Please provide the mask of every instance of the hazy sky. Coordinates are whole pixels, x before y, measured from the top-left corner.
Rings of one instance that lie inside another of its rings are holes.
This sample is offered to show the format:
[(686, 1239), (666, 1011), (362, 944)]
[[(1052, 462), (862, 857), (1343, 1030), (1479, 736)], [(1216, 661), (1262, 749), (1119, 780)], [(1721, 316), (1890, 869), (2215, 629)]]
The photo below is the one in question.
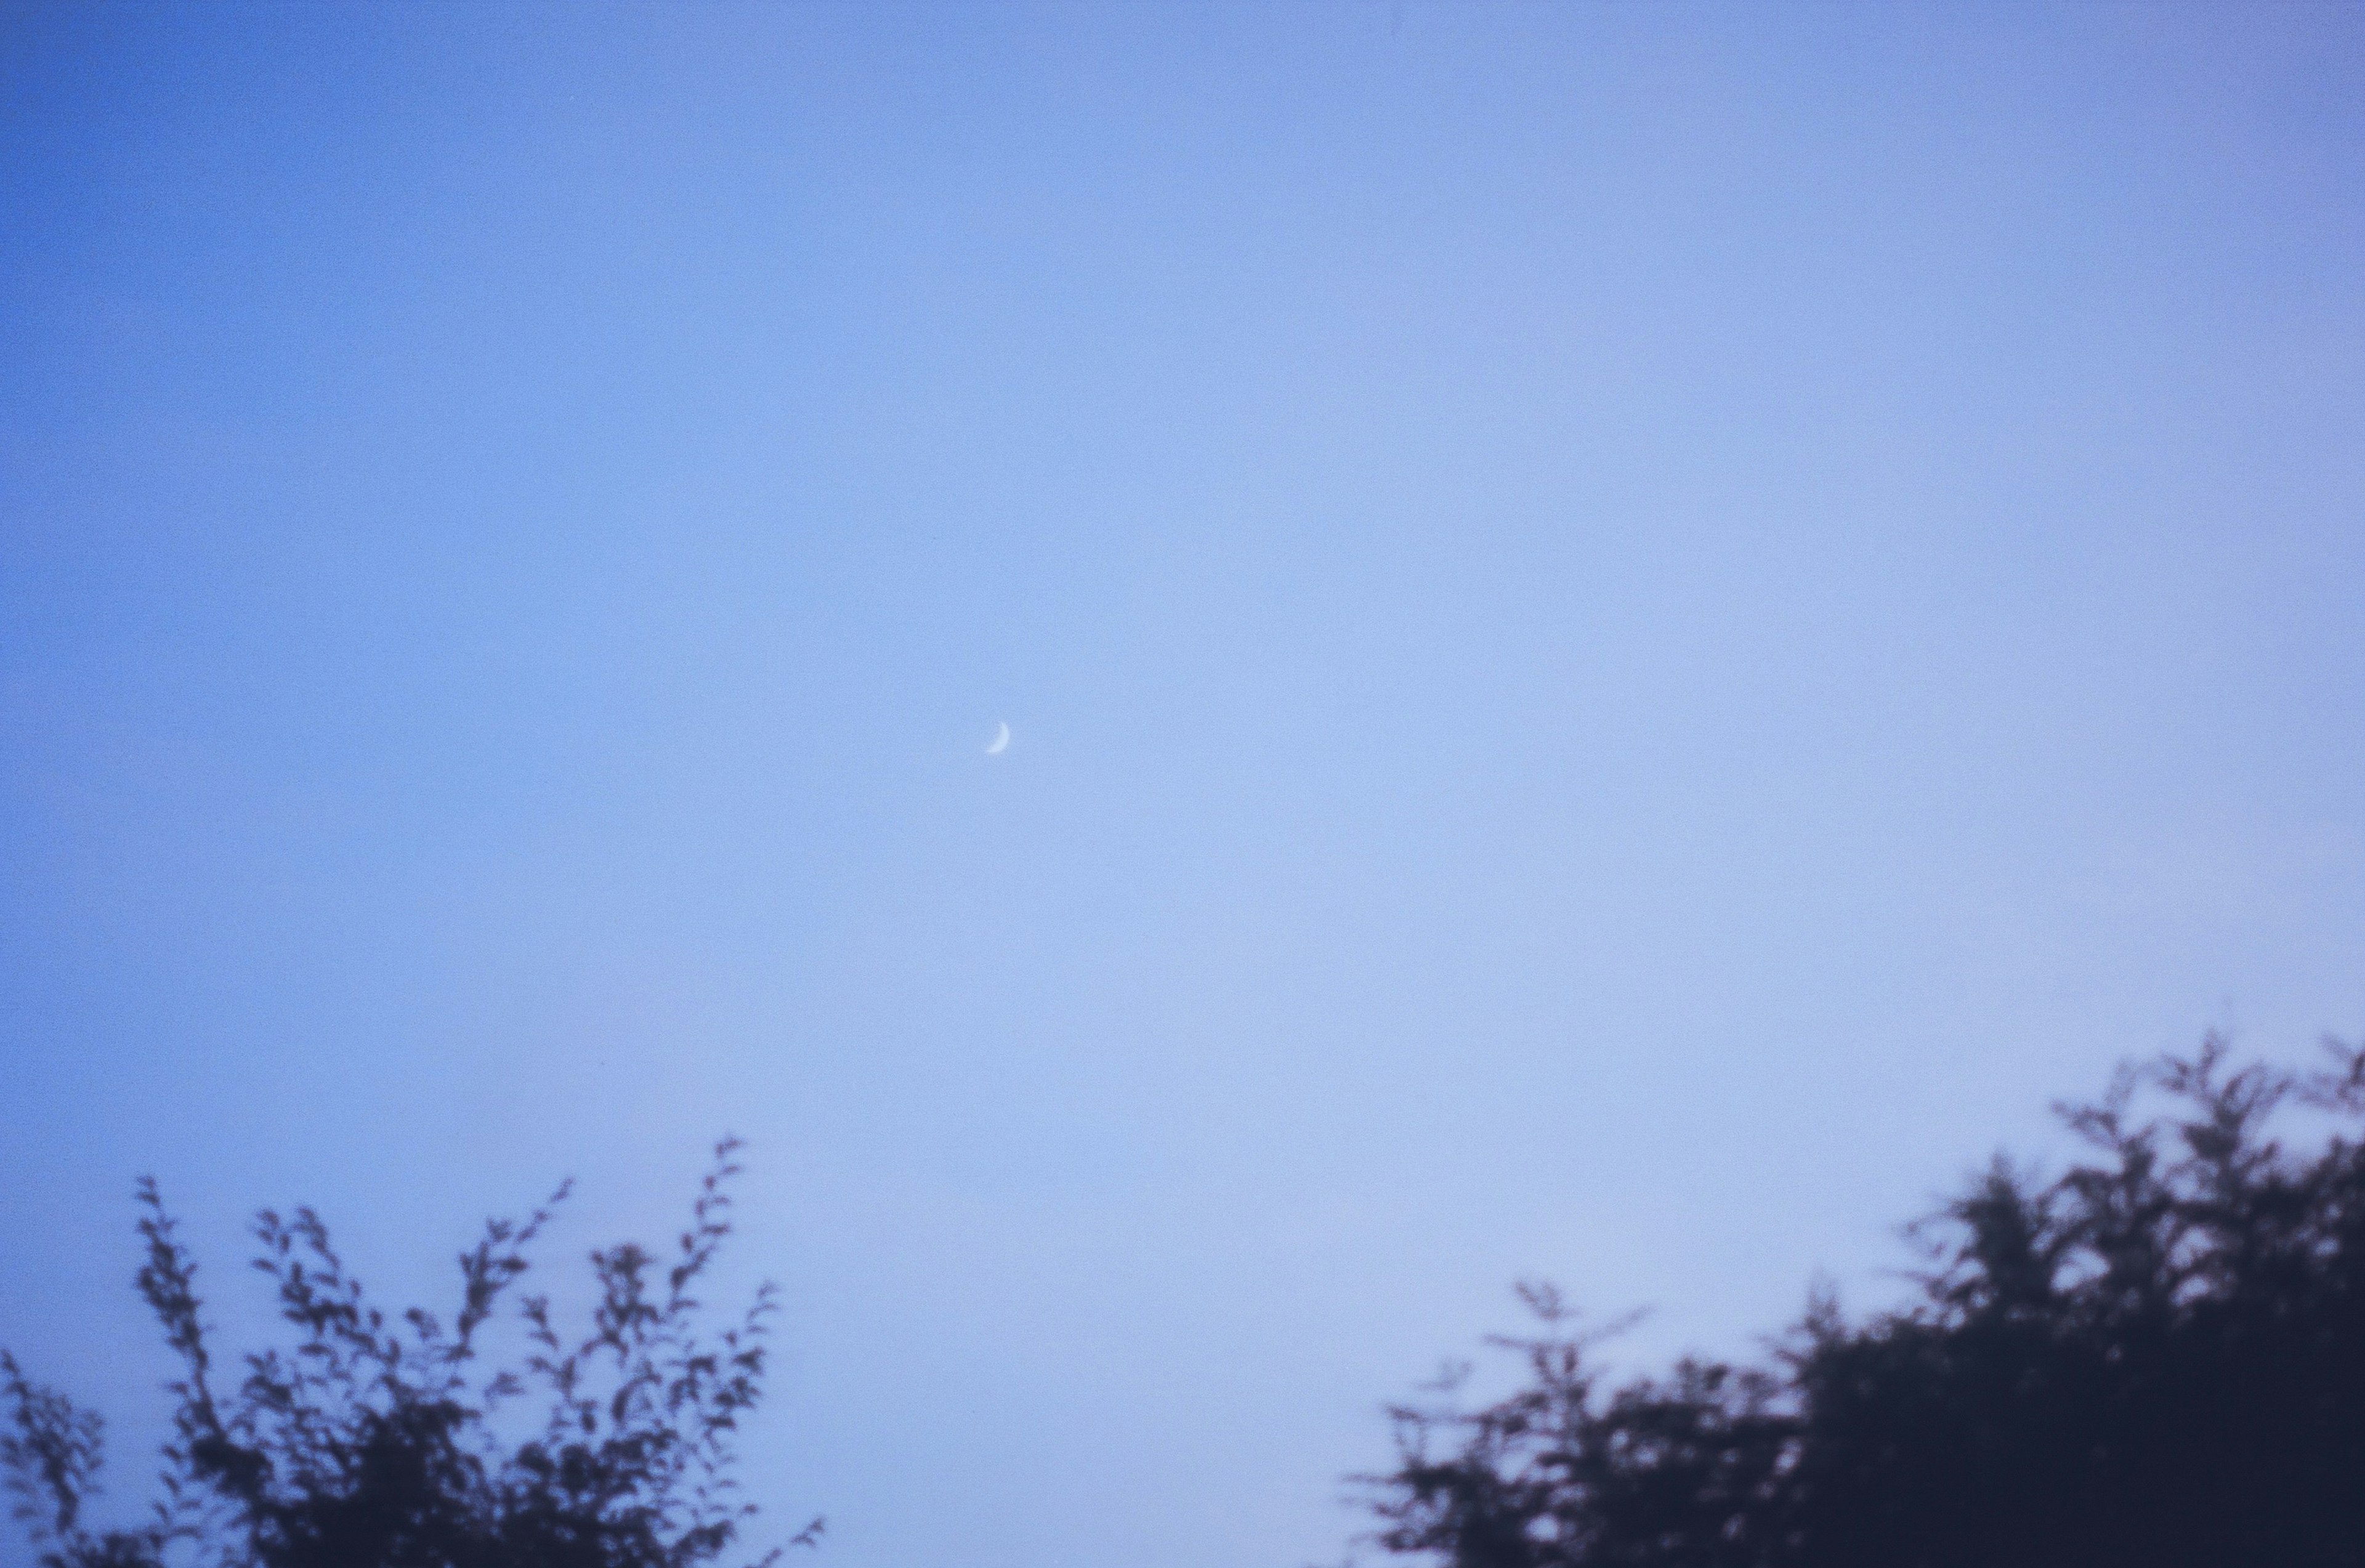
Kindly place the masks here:
[(2339, 6), (12, 6), (0, 15), (0, 1345), (118, 1414), (118, 1496), (134, 1499), (167, 1360), (129, 1289), (132, 1178), (152, 1170), (188, 1221), (226, 1329), (261, 1311), (238, 1249), (254, 1206), (314, 1202), (390, 1302), (439, 1294), (475, 1226), (581, 1178), (545, 1260), (671, 1223), (719, 1133), (750, 1141), (736, 1281), (779, 1277), (790, 1305), (748, 1477), (780, 1527), (830, 1516), (820, 1568), (1295, 1568), (1344, 1545), (1337, 1476), (1386, 1458), (1379, 1406), (1514, 1316), (1509, 1283), (1545, 1275), (1601, 1311), (1656, 1304), (1631, 1353), (1743, 1350), (1796, 1312), (1817, 1269), (1869, 1303), (1904, 1256), (1890, 1231), (2001, 1144), (2057, 1151), (2045, 1104), (2215, 1025), (2289, 1058), (2365, 1012), (2365, 10)]

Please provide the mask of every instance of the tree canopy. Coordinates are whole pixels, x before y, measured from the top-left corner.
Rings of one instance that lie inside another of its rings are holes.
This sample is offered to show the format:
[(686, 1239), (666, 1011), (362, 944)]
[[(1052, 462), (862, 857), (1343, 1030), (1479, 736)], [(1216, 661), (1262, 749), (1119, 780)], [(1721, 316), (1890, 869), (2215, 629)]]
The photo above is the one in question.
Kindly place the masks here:
[[(1549, 1288), (1525, 1289), (1541, 1327), (1500, 1343), (1523, 1357), (1517, 1390), (1474, 1410), (1448, 1400), (1396, 1408), (1397, 1465), (1363, 1481), (1380, 1549), (1457, 1568), (2090, 1568), (2365, 1564), (2365, 1051), (2332, 1044), (2329, 1068), (2295, 1075), (2259, 1063), (2234, 1069), (2214, 1036), (2196, 1055), (2124, 1070), (2101, 1101), (2057, 1107), (2090, 1154), (2050, 1182), (2001, 1158), (1940, 1211), (1909, 1228), (1925, 1252), (1908, 1304), (1854, 1321), (1822, 1294), (1757, 1366), (1687, 1359), (1663, 1374), (1610, 1384), (1597, 1368), (1599, 1342)], [(2325, 1118), (2321, 1139), (2288, 1147), (2274, 1131), (2293, 1110)]]
[(693, 1568), (730, 1554), (751, 1515), (733, 1475), (737, 1423), (760, 1399), (773, 1287), (765, 1283), (734, 1323), (710, 1333), (696, 1291), (726, 1238), (735, 1140), (723, 1141), (669, 1258), (628, 1242), (590, 1254), (597, 1294), (585, 1329), (563, 1333), (546, 1295), (519, 1295), (524, 1354), (510, 1366), (486, 1353), (497, 1308), (528, 1269), (527, 1252), (568, 1187), (521, 1223), (496, 1219), (460, 1258), (461, 1296), (450, 1321), (416, 1307), (391, 1321), (366, 1299), (313, 1210), (257, 1215), (255, 1267), (270, 1278), (293, 1343), (224, 1362), (196, 1293), (197, 1270), (152, 1180), (139, 1184), (145, 1257), (137, 1282), (179, 1364), (157, 1498), (143, 1524), (94, 1530), (85, 1507), (100, 1477), (102, 1423), (0, 1353), (0, 1392), (6, 1403), (0, 1462), (46, 1568), (153, 1568), (183, 1561), (229, 1568)]
[[(1362, 1480), (1382, 1551), (1454, 1568), (2202, 1568), (2365, 1566), (2365, 1049), (2332, 1044), (2330, 1066), (2309, 1073), (2239, 1065), (2214, 1036), (2195, 1054), (2124, 1070), (2101, 1100), (2057, 1108), (2088, 1153), (2051, 1180), (2001, 1158), (1910, 1231), (1923, 1254), (1905, 1304), (1855, 1318), (1821, 1294), (1755, 1364), (1689, 1358), (1653, 1376), (1610, 1380), (1597, 1352), (1618, 1324), (1592, 1329), (1549, 1287), (1523, 1288), (1539, 1327), (1511, 1339), (1521, 1378), (1508, 1395), (1473, 1408), (1445, 1396), (1395, 1408), (1395, 1466)], [(696, 1293), (726, 1238), (735, 1143), (724, 1140), (667, 1257), (628, 1242), (590, 1254), (596, 1294), (586, 1327), (562, 1333), (547, 1296), (511, 1292), (566, 1187), (521, 1223), (496, 1219), (459, 1259), (461, 1297), (449, 1321), (417, 1307), (390, 1320), (364, 1296), (311, 1209), (258, 1215), (252, 1231), (291, 1342), (225, 1361), (196, 1291), (197, 1270), (153, 1182), (140, 1183), (140, 1290), (179, 1365), (157, 1499), (135, 1527), (95, 1529), (87, 1508), (100, 1475), (102, 1423), (0, 1354), (0, 1464), (47, 1568), (695, 1568), (732, 1555), (755, 1508), (738, 1493), (734, 1437), (761, 1395), (771, 1286), (713, 1332)], [(495, 1355), (497, 1311), (512, 1299), (522, 1354)], [(2313, 1117), (2312, 1137), (2285, 1141), (2292, 1116)]]

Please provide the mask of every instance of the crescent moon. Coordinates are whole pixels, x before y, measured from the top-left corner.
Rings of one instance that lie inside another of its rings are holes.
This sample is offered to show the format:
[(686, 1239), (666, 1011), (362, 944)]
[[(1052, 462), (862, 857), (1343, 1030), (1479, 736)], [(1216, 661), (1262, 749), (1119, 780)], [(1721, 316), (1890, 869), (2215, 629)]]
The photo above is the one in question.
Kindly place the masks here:
[(1005, 722), (999, 724), (997, 734), (985, 749), (986, 755), (999, 755), (1004, 752), (1010, 744), (1011, 733), (1009, 725)]

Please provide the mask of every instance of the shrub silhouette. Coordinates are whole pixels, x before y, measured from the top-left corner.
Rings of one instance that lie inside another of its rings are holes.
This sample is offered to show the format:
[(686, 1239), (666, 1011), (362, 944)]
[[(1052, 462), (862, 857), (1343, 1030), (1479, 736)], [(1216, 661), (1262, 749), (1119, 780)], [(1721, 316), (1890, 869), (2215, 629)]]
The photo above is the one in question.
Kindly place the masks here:
[(234, 1383), (221, 1370), (195, 1287), (196, 1270), (152, 1181), (139, 1183), (146, 1255), (137, 1283), (181, 1364), (158, 1499), (143, 1527), (93, 1533), (83, 1517), (100, 1469), (101, 1423), (0, 1355), (0, 1387), (8, 1406), (0, 1459), (46, 1568), (146, 1568), (185, 1560), (233, 1568), (690, 1568), (728, 1553), (754, 1506), (737, 1498), (733, 1439), (738, 1421), (760, 1398), (773, 1287), (766, 1283), (736, 1323), (707, 1337), (693, 1292), (726, 1238), (735, 1139), (720, 1143), (669, 1261), (629, 1242), (590, 1254), (599, 1294), (586, 1334), (563, 1337), (543, 1295), (520, 1298), (528, 1350), (519, 1368), (487, 1367), (480, 1344), (505, 1294), (527, 1270), (526, 1252), (568, 1187), (521, 1224), (497, 1219), (459, 1260), (463, 1290), (451, 1323), (414, 1307), (391, 1325), (348, 1273), (313, 1211), (257, 1215), (255, 1266), (272, 1279), (294, 1346), (247, 1355)]
[[(2088, 1568), (2365, 1565), (2365, 1052), (2331, 1043), (2332, 1067), (2298, 1076), (2257, 1064), (2228, 1071), (2226, 1046), (2213, 1036), (2195, 1056), (2123, 1071), (2101, 1102), (2057, 1107), (2092, 1155), (2048, 1183), (2001, 1159), (1944, 1210), (1911, 1227), (1927, 1251), (1911, 1305), (1852, 1323), (1823, 1295), (1757, 1368), (1687, 1359), (1665, 1375), (1606, 1388), (1591, 1363), (1597, 1341), (1548, 1288), (1522, 1291), (1542, 1327), (1529, 1338), (1496, 1341), (1524, 1356), (1524, 1383), (1507, 1398), (1473, 1411), (1447, 1403), (1396, 1407), (1397, 1467), (1362, 1482), (1381, 1549), (1462, 1568)], [(2269, 1135), (2279, 1112), (2297, 1103), (2328, 1115), (2321, 1142), (2295, 1150)]]

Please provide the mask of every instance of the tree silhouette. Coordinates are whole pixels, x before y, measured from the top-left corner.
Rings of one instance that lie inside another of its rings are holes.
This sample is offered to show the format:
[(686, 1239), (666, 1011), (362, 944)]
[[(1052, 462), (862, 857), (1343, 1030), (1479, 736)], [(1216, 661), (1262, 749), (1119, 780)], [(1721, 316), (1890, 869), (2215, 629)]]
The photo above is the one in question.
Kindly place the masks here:
[[(1448, 1401), (1394, 1408), (1399, 1462), (1388, 1474), (1362, 1477), (1382, 1550), (1462, 1568), (2078, 1568), (2365, 1565), (2365, 1052), (2331, 1042), (2332, 1067), (2298, 1076), (2257, 1064), (2228, 1071), (2226, 1046), (2213, 1036), (2196, 1055), (2124, 1070), (2099, 1103), (2056, 1107), (2091, 1154), (2049, 1183), (2001, 1159), (1945, 1209), (1910, 1228), (1926, 1252), (1911, 1305), (1854, 1323), (1821, 1296), (1758, 1368), (1687, 1359), (1667, 1374), (1606, 1390), (1591, 1361), (1597, 1341), (1548, 1289), (1522, 1292), (1542, 1325), (1532, 1337), (1495, 1341), (1522, 1354), (1524, 1381), (1508, 1397), (1472, 1411)], [(2319, 1143), (2293, 1149), (2270, 1135), (2270, 1123), (2294, 1106), (2329, 1121)]]
[(563, 1336), (544, 1295), (518, 1298), (526, 1347), (519, 1367), (488, 1365), (483, 1343), (507, 1293), (528, 1270), (526, 1252), (569, 1187), (521, 1224), (497, 1219), (460, 1259), (462, 1295), (451, 1323), (414, 1307), (391, 1325), (350, 1275), (311, 1209), (256, 1216), (257, 1267), (275, 1283), (280, 1316), (296, 1330), (293, 1347), (245, 1355), (241, 1375), (225, 1376), (195, 1287), (197, 1271), (151, 1179), (138, 1185), (146, 1256), (137, 1283), (180, 1364), (158, 1498), (142, 1527), (94, 1533), (84, 1516), (100, 1470), (102, 1424), (0, 1354), (0, 1390), (8, 1405), (0, 1461), (46, 1568), (151, 1568), (184, 1561), (228, 1568), (692, 1568), (728, 1553), (755, 1507), (738, 1498), (733, 1442), (739, 1420), (759, 1399), (774, 1287), (765, 1283), (737, 1322), (708, 1336), (694, 1292), (726, 1238), (736, 1140), (720, 1143), (669, 1260), (628, 1242), (590, 1254), (598, 1292), (586, 1332)]

